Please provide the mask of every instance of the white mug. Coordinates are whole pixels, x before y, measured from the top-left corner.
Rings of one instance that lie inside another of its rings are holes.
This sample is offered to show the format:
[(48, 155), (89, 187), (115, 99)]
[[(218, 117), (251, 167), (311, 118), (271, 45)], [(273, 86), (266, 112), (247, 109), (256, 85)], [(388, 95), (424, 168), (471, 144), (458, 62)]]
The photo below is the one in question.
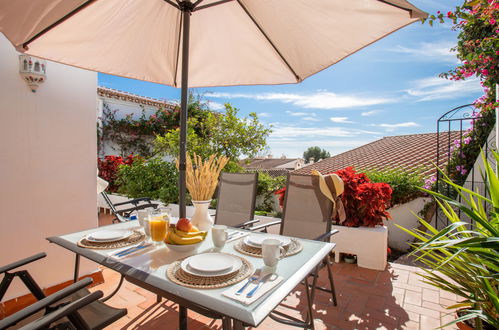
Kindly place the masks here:
[(218, 248), (222, 248), (225, 244), (228, 239), (227, 226), (223, 225), (214, 225), (211, 230), (212, 232), (212, 238), (214, 245)]
[(262, 243), (262, 254), (265, 265), (269, 267), (275, 267), (280, 259), (282, 259), (285, 255), (285, 249), (281, 245), (281, 241), (274, 239), (265, 239)]

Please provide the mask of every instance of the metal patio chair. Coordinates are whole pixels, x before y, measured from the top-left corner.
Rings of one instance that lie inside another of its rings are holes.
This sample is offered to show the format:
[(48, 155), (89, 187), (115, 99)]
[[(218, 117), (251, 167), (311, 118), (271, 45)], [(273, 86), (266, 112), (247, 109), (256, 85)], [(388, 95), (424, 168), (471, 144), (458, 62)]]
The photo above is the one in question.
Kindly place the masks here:
[[(319, 177), (311, 175), (288, 174), (284, 204), (282, 222), (278, 221), (253, 227), (254, 230), (260, 230), (270, 226), (280, 224), (280, 234), (287, 236), (329, 242), (332, 235), (336, 234), (339, 230), (331, 230), (332, 223), (333, 205), (331, 201), (321, 191), (319, 187)], [(310, 303), (312, 305), (315, 295), (316, 289), (331, 293), (334, 305), (337, 306), (337, 303), (330, 257), (328, 256), (324, 260), (309, 276), (313, 277), (311, 286)], [(270, 317), (279, 322), (286, 324), (303, 327), (310, 327), (313, 322), (312, 312), (310, 304), (309, 309), (309, 315), (305, 322), (278, 311), (273, 311)], [(317, 286), (317, 282), (319, 271), (323, 267), (327, 267), (330, 289)]]
[[(87, 330), (102, 329), (108, 326), (127, 314), (127, 310), (125, 309), (111, 307), (98, 300), (104, 296), (101, 290), (91, 293), (86, 287), (94, 281), (90, 278), (85, 278), (47, 297), (43, 291), (31, 276), (27, 270), (14, 270), (20, 267), (45, 257), (46, 253), (40, 253), (30, 257), (17, 261), (5, 266), (0, 267), (0, 274), (4, 275), (2, 282), (0, 284), (0, 301), (1, 301), (13, 279), (18, 276), (38, 301), (27, 307), (1, 320), (0, 321), (0, 330), (6, 329), (13, 326), (37, 313), (41, 311), (45, 311), (43, 316), (21, 327), (20, 329), (30, 330), (39, 329), (49, 329), (54, 322), (58, 323), (57, 329), (78, 329)], [(62, 325), (58, 324), (61, 322), (65, 323)]]
[(222, 172), (220, 178), (218, 192), (218, 196), (217, 207), (215, 217), (215, 224), (219, 224), (239, 228), (247, 228), (259, 221), (253, 219), (255, 209), (257, 185), (258, 181), (258, 173), (232, 173)]
[[(156, 209), (159, 205), (156, 203), (152, 203), (151, 198), (146, 197), (133, 199), (123, 202), (117, 203), (113, 203), (105, 191), (101, 191), (101, 195), (110, 208), (115, 217), (112, 222), (123, 222), (130, 221), (130, 217), (133, 212), (139, 210), (148, 208), (152, 208)], [(122, 208), (118, 207), (127, 206), (129, 207)]]

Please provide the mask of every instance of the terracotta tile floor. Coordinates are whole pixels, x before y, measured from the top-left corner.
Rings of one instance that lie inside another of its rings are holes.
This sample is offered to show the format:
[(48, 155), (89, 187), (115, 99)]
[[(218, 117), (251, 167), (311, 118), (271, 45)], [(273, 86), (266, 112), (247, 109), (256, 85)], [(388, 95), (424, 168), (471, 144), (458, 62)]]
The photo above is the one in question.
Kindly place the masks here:
[[(333, 305), (329, 294), (317, 290), (314, 306), (314, 317), (316, 329), (434, 329), (452, 320), (453, 316), (445, 307), (456, 302), (456, 297), (421, 282), (416, 274), (417, 268), (393, 263), (388, 265), (386, 270), (382, 272), (361, 268), (354, 265), (340, 263), (333, 266), (335, 282), (338, 298), (338, 307)], [(128, 308), (128, 315), (112, 325), (108, 329), (177, 329), (178, 305), (164, 299), (161, 303), (156, 303), (156, 295), (126, 282), (117, 295), (108, 301), (109, 305)], [(279, 309), (301, 319), (305, 316), (306, 304), (304, 289), (301, 285), (282, 302)], [(189, 311), (189, 329), (221, 329), (221, 323)], [(103, 268), (105, 283), (92, 288), (96, 290), (103, 290), (106, 294), (114, 289), (119, 279), (119, 275), (111, 270)], [(257, 329), (297, 329), (276, 322), (268, 318)], [(320, 275), (319, 282), (325, 286), (327, 279), (327, 273), (324, 268)], [(452, 330), (457, 327), (447, 327)]]

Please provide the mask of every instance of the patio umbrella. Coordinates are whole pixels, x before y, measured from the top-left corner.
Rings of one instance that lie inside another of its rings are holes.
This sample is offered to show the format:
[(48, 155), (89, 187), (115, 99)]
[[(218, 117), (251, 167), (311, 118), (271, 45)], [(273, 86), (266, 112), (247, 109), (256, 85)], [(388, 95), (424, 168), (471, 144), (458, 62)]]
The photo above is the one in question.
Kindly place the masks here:
[(189, 1), (165, 0), (0, 0), (0, 30), (20, 52), (85, 69), (163, 84), (181, 88), (180, 154), (179, 159), (180, 216), (185, 217), (185, 178), (187, 99), (188, 87), (296, 83), (322, 70), (391, 33), (426, 16), (424, 12), (404, 0), (197, 0)]

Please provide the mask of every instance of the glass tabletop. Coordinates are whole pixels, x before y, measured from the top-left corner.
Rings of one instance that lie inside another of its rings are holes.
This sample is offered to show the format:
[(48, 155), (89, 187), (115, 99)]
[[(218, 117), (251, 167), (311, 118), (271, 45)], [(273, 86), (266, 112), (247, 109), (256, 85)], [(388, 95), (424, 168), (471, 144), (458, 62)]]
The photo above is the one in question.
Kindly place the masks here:
[[(256, 327), (305, 277), (311, 271), (323, 260), (334, 247), (334, 243), (327, 243), (303, 239), (299, 239), (303, 246), (303, 250), (297, 254), (284, 258), (279, 261), (276, 271), (278, 275), (283, 277), (283, 281), (255, 302), (249, 305), (245, 305), (221, 294), (230, 287), (214, 289), (195, 289), (177, 285), (168, 279), (167, 270), (170, 264), (182, 258), (192, 255), (215, 251), (210, 233), (197, 251), (185, 253), (173, 251), (163, 244), (159, 247), (142, 254), (134, 255), (119, 260), (109, 256), (118, 249), (99, 250), (82, 248), (77, 246), (77, 242), (84, 236), (98, 229), (94, 229), (48, 238), (48, 240), (98, 263), (131, 277), (199, 305), (241, 321)], [(256, 269), (264, 267), (263, 259), (242, 254), (234, 249), (237, 240), (225, 244), (224, 248), (215, 250), (218, 251), (238, 255), (249, 261)], [(121, 223), (99, 228), (99, 230), (105, 229), (140, 229), (137, 221), (130, 221), (125, 223)], [(243, 284), (238, 282), (235, 286), (240, 286)]]

